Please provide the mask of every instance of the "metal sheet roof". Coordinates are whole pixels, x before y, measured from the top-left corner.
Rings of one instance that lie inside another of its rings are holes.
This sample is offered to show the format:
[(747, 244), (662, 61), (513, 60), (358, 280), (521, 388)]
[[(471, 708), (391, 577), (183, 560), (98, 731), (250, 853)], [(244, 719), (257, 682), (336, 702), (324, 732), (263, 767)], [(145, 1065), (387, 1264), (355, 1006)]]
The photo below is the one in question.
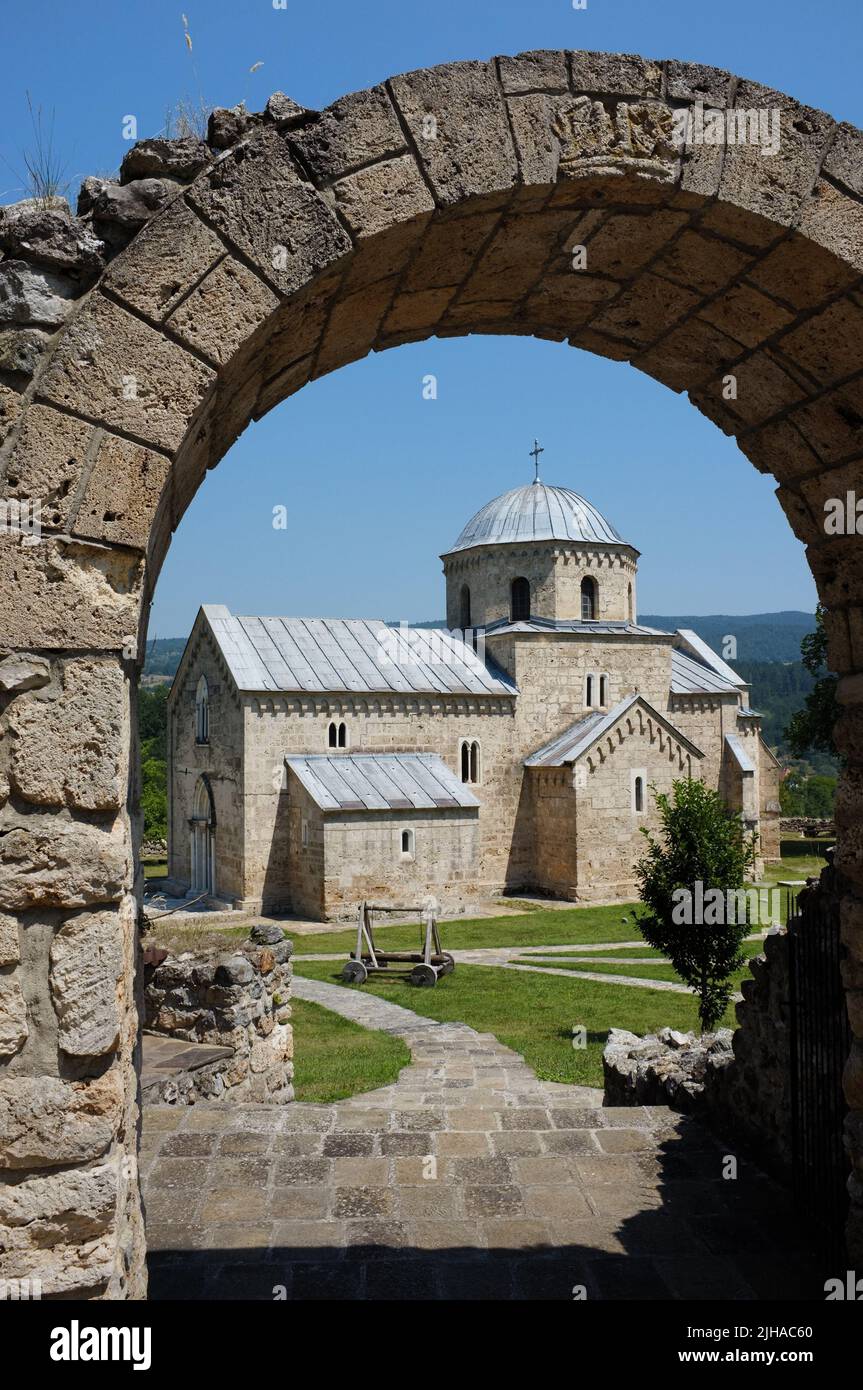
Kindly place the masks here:
[(694, 694), (739, 693), (740, 685), (731, 683), (710, 667), (675, 647), (671, 654), (671, 665), (672, 671), (671, 694)]
[(284, 761), (322, 811), (429, 809), (476, 808), (480, 804), (477, 798), (438, 755), (423, 753), (395, 753), (391, 754), (289, 755)]
[(727, 682), (736, 687), (745, 687), (747, 683), (693, 630), (685, 629), (678, 629), (676, 635), (687, 654), (706, 665)]
[(743, 774), (754, 774), (756, 770), (755, 765), (745, 750), (739, 737), (735, 734), (730, 733), (725, 735), (725, 742), (734, 759)]
[(381, 620), (311, 619), (285, 617), (235, 616), (223, 605), (204, 605), (203, 612), (236, 683), (240, 690), (263, 692), (373, 692), (517, 695), (517, 685), (491, 660), (483, 661), (460, 636), (445, 629), (392, 628)]
[(639, 693), (635, 692), (627, 697), (607, 713), (595, 712), (578, 721), (556, 738), (543, 746), (523, 761), (526, 767), (555, 767), (573, 763), (602, 737), (630, 707), (640, 702), (649, 715), (667, 729), (683, 744), (700, 758), (704, 755), (694, 744), (651, 706)]
[(467, 523), (448, 553), (488, 544), (515, 543), (536, 540), (568, 540), (619, 546), (629, 545), (592, 504), (578, 494), (566, 488), (547, 485), (538, 480), (530, 484), (510, 490), (487, 503)]
[(533, 618), (511, 622), (508, 618), (499, 619), (485, 627), (486, 634), (508, 633), (513, 632), (562, 633), (584, 635), (593, 635), (672, 636), (666, 632), (626, 621), (600, 620), (583, 621), (575, 620)]

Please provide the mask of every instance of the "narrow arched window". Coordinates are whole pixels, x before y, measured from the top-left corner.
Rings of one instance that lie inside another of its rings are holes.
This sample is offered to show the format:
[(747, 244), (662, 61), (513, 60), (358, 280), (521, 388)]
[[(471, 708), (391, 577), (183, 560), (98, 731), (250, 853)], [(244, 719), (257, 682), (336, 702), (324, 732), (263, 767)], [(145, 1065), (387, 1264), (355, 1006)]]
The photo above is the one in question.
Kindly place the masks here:
[(593, 708), (594, 698), (594, 678), (592, 674), (587, 674), (585, 684), (585, 705), (589, 708)]
[(338, 745), (338, 734), (335, 722), (330, 722), (328, 730), (328, 746), (335, 749)]
[(475, 784), (478, 784), (480, 780), (480, 747), (478, 742), (475, 741), (470, 744), (470, 781)]
[(460, 627), (463, 632), (467, 631), (472, 625), (471, 614), (471, 596), (469, 586), (463, 585), (460, 592), (460, 604), (459, 608), (460, 620)]
[(597, 602), (596, 583), (591, 577), (585, 577), (581, 584), (581, 613), (582, 621), (593, 621), (596, 617)]
[(413, 858), (415, 851), (415, 843), (414, 830), (406, 829), (401, 832), (401, 853), (403, 857)]
[(345, 722), (341, 722), (338, 727), (338, 748), (346, 748), (347, 744), (347, 730)]
[(467, 741), (463, 741), (461, 745), (461, 780), (465, 783), (470, 782), (470, 747)]
[(599, 701), (601, 707), (606, 707), (608, 704), (608, 677), (605, 675), (601, 675), (599, 681), (600, 694)]
[(634, 622), (634, 617), (633, 594), (632, 584), (628, 584), (628, 617), (630, 622)]
[(517, 577), (511, 583), (511, 618), (513, 622), (526, 620), (530, 619), (531, 601), (530, 584), (526, 577)]
[(207, 678), (202, 674), (199, 679), (196, 691), (196, 743), (205, 744), (209, 742), (209, 698)]
[(642, 813), (644, 810), (644, 780), (642, 776), (637, 776), (634, 781), (634, 808), (637, 813)]

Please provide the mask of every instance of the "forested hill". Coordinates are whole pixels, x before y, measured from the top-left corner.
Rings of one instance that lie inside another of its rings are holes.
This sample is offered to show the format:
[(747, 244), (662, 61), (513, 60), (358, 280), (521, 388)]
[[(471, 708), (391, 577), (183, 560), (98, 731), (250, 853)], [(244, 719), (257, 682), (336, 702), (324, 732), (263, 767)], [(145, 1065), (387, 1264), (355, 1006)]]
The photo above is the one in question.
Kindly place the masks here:
[(719, 655), (728, 650), (726, 639), (730, 637), (736, 641), (736, 656), (728, 655), (727, 659), (732, 666), (741, 662), (799, 662), (802, 637), (815, 629), (814, 615), (794, 610), (748, 615), (710, 615), (706, 616), (638, 614), (638, 621), (642, 624), (672, 632), (682, 628), (694, 630)]

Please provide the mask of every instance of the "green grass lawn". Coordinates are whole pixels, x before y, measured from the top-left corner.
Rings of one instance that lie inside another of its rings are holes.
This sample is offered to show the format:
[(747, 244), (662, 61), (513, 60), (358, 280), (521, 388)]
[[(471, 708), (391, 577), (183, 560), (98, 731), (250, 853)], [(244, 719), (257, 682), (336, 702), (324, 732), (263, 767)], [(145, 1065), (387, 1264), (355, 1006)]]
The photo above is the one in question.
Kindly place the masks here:
[(295, 1062), (294, 1084), (297, 1100), (321, 1103), (328, 1103), (392, 1083), (410, 1060), (409, 1048), (400, 1040), (380, 1031), (366, 1029), (312, 1002), (295, 999), (292, 1003), (292, 1025), (294, 1030)]
[(146, 879), (166, 877), (168, 872), (167, 860), (161, 861), (143, 861), (144, 876)]
[[(621, 904), (608, 907), (580, 907), (556, 910), (542, 909), (512, 916), (469, 919), (441, 923), (439, 927), (444, 950), (506, 946), (584, 944), (637, 940), (640, 933), (631, 921), (623, 921), (635, 912), (638, 904)], [(313, 933), (295, 937), (296, 954), (351, 952), (356, 942), (356, 928), (336, 933)], [(420, 924), (375, 927), (375, 941), (392, 950), (419, 949)], [(286, 932), (290, 936), (290, 924), (286, 924)]]
[[(646, 961), (642, 963), (627, 965), (619, 962), (607, 963), (595, 963), (585, 960), (580, 962), (570, 961), (560, 962), (556, 968), (572, 971), (576, 973), (590, 971), (599, 973), (678, 983), (684, 983), (671, 965)], [(739, 992), (741, 980), (751, 978), (748, 963), (743, 968), (732, 975), (733, 989)], [(537, 962), (535, 957), (519, 957), (515, 963), (535, 966)], [(550, 964), (545, 960), (543, 964)]]
[[(402, 979), (373, 977), (363, 986), (342, 985), (338, 968), (332, 962), (296, 962), (296, 974), (373, 993), (437, 1021), (461, 1021), (481, 1032), (492, 1032), (501, 1042), (519, 1052), (542, 1079), (601, 1087), (602, 1083), (602, 1051), (612, 1025), (642, 1034), (667, 1025), (686, 1031), (697, 1027), (696, 1001), (685, 995), (589, 981), (460, 964), (433, 989), (416, 988)], [(587, 1030), (587, 1048), (572, 1047), (573, 1029), (580, 1025)], [(724, 1024), (733, 1026), (733, 1013), (730, 1009)], [(302, 1039), (298, 1040), (297, 1059), (302, 1051)]]

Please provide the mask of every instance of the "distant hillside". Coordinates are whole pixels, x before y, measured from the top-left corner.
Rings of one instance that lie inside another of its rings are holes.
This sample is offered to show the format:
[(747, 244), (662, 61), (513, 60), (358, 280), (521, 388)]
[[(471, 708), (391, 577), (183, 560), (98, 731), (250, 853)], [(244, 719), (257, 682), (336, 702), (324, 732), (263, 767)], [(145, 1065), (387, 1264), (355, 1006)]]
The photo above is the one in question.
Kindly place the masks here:
[(814, 615), (799, 611), (791, 610), (774, 613), (747, 615), (710, 615), (706, 616), (639, 614), (638, 619), (643, 625), (674, 631), (680, 628), (692, 629), (712, 648), (722, 655), (724, 638), (733, 637), (737, 645), (736, 657), (727, 657), (732, 666), (736, 661), (763, 662), (799, 662), (802, 637), (815, 629)]

